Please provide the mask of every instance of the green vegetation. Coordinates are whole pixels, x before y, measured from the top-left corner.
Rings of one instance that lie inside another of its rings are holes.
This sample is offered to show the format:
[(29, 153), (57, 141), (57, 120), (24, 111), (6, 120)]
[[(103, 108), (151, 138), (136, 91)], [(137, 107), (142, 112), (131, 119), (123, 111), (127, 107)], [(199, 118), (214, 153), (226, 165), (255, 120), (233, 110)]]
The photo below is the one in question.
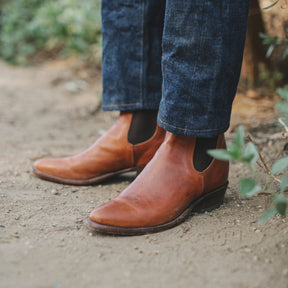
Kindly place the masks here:
[(4, 2), (0, 8), (0, 57), (11, 63), (24, 65), (28, 63), (36, 56), (53, 56), (65, 55), (69, 56), (74, 55), (79, 56), (82, 60), (87, 61), (92, 64), (98, 63), (101, 58), (101, 29), (100, 6), (100, 0), (88, 0), (84, 1), (72, 0), (61, 0), (57, 1), (49, 0), (12, 0)]
[[(251, 197), (264, 192), (272, 195), (273, 199), (273, 207), (264, 212), (259, 221), (264, 222), (268, 220), (277, 214), (279, 214), (284, 217), (286, 216), (288, 205), (288, 200), (284, 193), (288, 186), (288, 176), (283, 175), (283, 172), (288, 170), (288, 156), (276, 160), (270, 169), (266, 164), (251, 139), (250, 140), (247, 145), (245, 145), (243, 128), (241, 125), (237, 131), (233, 142), (227, 142), (227, 150), (222, 149), (216, 150), (210, 150), (209, 154), (214, 157), (221, 160), (242, 163), (250, 173), (250, 178), (242, 178), (239, 183), (239, 193), (241, 197)], [(276, 108), (279, 112), (279, 114), (284, 118), (279, 118), (279, 121), (285, 129), (284, 133), (288, 136), (288, 129), (287, 125), (288, 113), (288, 86), (277, 89), (277, 93), (281, 97), (281, 101), (276, 104)], [(262, 178), (255, 168), (256, 162), (260, 160), (261, 161), (265, 170), (266, 174), (270, 180), (267, 185), (267, 177)], [(277, 189), (272, 185), (273, 181), (277, 183)], [(261, 183), (266, 183), (265, 187), (262, 187)]]

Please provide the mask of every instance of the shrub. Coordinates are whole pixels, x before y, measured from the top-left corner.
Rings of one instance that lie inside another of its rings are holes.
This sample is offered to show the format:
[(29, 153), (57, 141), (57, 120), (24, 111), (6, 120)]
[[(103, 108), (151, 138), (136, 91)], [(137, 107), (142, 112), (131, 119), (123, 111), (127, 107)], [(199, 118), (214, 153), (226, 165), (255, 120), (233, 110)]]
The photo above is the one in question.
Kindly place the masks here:
[(88, 0), (84, 1), (72, 0), (61, 0), (57, 1), (47, 0), (11, 0), (4, 5), (2, 9), (0, 37), (0, 56), (6, 60), (15, 64), (27, 64), (36, 54), (41, 53), (47, 55), (76, 55), (87, 61), (94, 63), (99, 61), (101, 49), (101, 30), (100, 7), (100, 0)]

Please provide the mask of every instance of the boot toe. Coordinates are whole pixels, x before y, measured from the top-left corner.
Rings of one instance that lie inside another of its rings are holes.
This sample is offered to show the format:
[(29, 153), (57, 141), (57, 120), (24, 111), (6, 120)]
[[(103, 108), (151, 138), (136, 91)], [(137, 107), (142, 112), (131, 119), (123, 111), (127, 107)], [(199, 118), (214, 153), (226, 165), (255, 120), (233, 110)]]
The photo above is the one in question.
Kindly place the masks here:
[(38, 160), (32, 165), (32, 169), (33, 173), (40, 177), (44, 177), (46, 175), (58, 177), (63, 177), (67, 176), (62, 174), (65, 170), (59, 162), (52, 158), (44, 158)]
[(104, 225), (116, 227), (137, 227), (139, 224), (135, 216), (135, 209), (128, 204), (124, 202), (114, 199), (96, 208), (90, 213), (89, 218), (92, 221), (99, 224)]
[(53, 170), (55, 167), (54, 163), (48, 158), (43, 158), (45, 159), (40, 159), (35, 162), (32, 167), (34, 171), (37, 170), (45, 173), (50, 174), (51, 170)]

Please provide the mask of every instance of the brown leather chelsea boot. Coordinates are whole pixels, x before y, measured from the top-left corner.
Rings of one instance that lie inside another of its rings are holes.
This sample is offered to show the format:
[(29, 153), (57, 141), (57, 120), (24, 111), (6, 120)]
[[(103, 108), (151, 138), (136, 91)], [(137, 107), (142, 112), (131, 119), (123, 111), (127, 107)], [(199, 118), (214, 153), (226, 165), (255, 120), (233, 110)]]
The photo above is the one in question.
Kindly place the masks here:
[[(167, 132), (165, 140), (158, 150), (153, 158), (137, 178), (122, 192), (117, 197), (95, 209), (86, 220), (86, 224), (91, 228), (99, 232), (120, 235), (136, 235), (157, 232), (168, 229), (179, 224), (186, 219), (191, 212), (201, 212), (214, 209), (220, 206), (223, 202), (224, 196), (227, 186), (229, 163), (217, 160), (212, 158), (205, 169), (200, 171), (196, 170), (193, 161), (197, 138), (175, 135)], [(226, 147), (224, 135), (220, 135), (215, 142), (216, 147), (224, 149)]]
[(153, 136), (141, 143), (133, 144), (128, 141), (128, 135), (133, 116), (133, 112), (121, 112), (119, 117), (115, 124), (99, 139), (89, 148), (83, 152), (74, 156), (59, 158), (45, 158), (36, 161), (32, 167), (33, 173), (43, 179), (65, 184), (80, 185), (88, 185), (97, 183), (112, 176), (126, 172), (136, 170), (141, 170), (150, 161), (165, 138), (165, 131), (157, 125)]

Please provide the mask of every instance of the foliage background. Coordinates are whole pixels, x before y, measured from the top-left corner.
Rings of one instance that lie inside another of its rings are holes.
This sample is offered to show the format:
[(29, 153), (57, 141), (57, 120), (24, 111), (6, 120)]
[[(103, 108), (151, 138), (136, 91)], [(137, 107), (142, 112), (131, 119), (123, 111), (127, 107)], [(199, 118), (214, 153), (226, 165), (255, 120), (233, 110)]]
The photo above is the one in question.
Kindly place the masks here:
[(91, 63), (99, 64), (101, 57), (101, 28), (100, 5), (100, 0), (87, 0), (83, 1), (75, 0), (60, 0), (56, 1), (50, 0), (12, 0), (3, 2), (0, 6), (0, 57), (11, 63), (24, 65), (28, 63), (32, 60), (41, 57), (51, 57), (67, 55), (75, 55), (86, 61), (87, 59)]

